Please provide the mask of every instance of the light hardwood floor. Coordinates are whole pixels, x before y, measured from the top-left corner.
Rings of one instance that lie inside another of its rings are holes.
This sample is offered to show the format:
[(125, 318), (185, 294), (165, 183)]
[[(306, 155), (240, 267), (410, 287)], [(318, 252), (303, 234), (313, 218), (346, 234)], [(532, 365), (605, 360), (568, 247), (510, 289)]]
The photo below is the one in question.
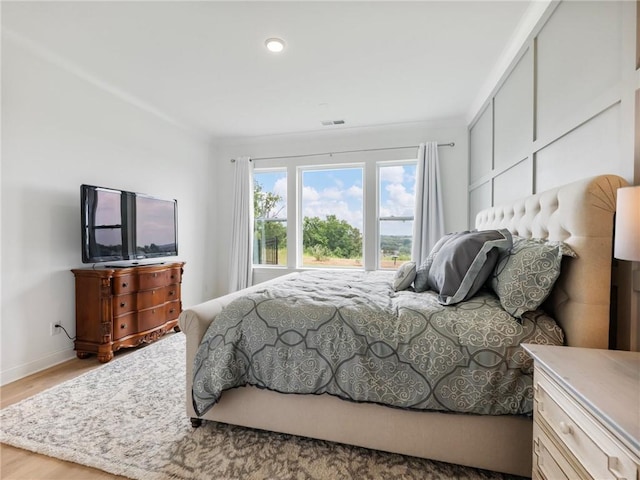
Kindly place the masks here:
[[(2, 480), (8, 479), (23, 480), (53, 480), (124, 479), (124, 477), (109, 474), (102, 471), (38, 454), (6, 445), (0, 443), (0, 476)], [(100, 366), (96, 356), (84, 360), (74, 359), (4, 386), (0, 388), (0, 409), (8, 406)], [(120, 357), (137, 349), (125, 349), (115, 354)]]

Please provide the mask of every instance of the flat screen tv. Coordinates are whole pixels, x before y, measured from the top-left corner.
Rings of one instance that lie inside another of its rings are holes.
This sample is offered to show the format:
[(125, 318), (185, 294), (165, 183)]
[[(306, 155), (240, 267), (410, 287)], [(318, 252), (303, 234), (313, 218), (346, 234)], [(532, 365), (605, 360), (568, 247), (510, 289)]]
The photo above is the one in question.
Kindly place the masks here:
[(133, 261), (178, 255), (177, 226), (177, 201), (157, 198), (144, 194), (82, 184), (81, 189), (82, 252), (82, 263), (93, 263), (119, 261)]

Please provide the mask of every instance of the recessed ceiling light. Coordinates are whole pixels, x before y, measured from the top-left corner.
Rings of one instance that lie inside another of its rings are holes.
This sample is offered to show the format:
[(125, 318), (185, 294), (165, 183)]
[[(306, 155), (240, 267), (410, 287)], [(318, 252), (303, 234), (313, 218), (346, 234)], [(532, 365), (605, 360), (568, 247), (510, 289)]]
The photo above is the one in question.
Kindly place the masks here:
[(282, 51), (284, 48), (285, 44), (283, 40), (278, 38), (270, 38), (265, 41), (265, 45), (268, 50), (274, 53), (278, 53)]

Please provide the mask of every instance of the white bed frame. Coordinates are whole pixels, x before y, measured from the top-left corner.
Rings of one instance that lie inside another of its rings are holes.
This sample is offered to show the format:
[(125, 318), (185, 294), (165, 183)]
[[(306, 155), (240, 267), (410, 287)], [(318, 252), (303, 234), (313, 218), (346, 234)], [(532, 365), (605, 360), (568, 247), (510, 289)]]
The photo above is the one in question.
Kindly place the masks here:
[[(488, 416), (446, 413), (408, 411), (376, 405), (347, 402), (328, 395), (287, 395), (250, 387), (244, 387), (225, 392), (220, 402), (200, 418), (226, 423), (332, 441), (530, 477), (532, 458), (532, 421), (521, 416)], [(475, 225), (479, 229), (507, 228), (519, 236), (565, 241), (576, 251), (579, 257), (565, 262), (561, 276), (545, 306), (564, 329), (568, 346), (608, 348), (609, 329), (613, 228), (617, 189), (627, 184), (621, 177), (606, 175), (583, 180), (531, 196), (507, 206), (490, 208), (478, 214)], [(179, 325), (187, 337), (186, 365), (187, 369), (186, 407), (188, 416), (196, 420), (191, 398), (193, 358), (207, 327), (230, 301), (247, 292), (243, 290), (187, 309), (180, 316)], [(276, 279), (247, 289), (252, 290), (280, 280)]]

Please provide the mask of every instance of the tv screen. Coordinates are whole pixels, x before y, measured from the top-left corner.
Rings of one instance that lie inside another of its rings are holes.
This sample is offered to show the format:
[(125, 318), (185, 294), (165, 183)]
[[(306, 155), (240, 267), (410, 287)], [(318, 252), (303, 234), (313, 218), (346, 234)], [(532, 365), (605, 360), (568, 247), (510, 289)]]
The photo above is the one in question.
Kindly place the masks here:
[(82, 262), (93, 263), (113, 261), (129, 261), (178, 255), (177, 238), (177, 201), (157, 198), (145, 194), (87, 185), (81, 185), (82, 243)]

